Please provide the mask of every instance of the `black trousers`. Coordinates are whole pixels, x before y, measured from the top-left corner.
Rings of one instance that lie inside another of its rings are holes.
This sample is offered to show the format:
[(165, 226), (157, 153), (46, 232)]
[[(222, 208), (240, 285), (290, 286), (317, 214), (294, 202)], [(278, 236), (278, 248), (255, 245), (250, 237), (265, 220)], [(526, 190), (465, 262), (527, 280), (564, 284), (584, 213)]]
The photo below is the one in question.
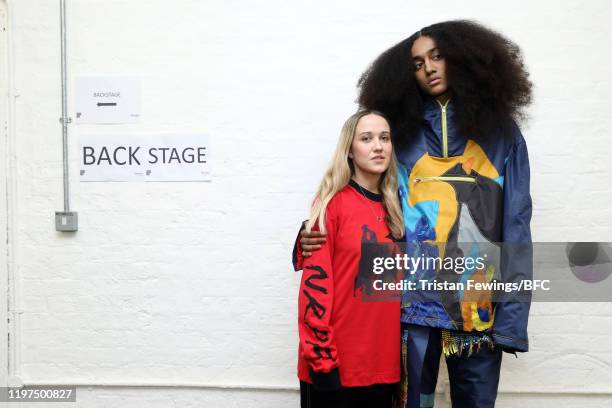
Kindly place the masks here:
[(391, 408), (393, 395), (397, 384), (375, 384), (370, 386), (360, 387), (343, 387), (339, 390), (326, 392), (317, 390), (310, 384), (300, 380), (300, 386), (301, 408)]

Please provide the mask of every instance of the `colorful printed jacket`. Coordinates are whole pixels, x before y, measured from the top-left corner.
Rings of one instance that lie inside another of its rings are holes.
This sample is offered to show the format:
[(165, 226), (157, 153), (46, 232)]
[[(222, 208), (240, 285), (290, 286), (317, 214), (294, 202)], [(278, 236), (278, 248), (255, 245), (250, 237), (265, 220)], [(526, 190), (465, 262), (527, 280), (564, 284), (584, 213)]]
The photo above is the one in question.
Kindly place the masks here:
[[(461, 134), (454, 126), (452, 100), (444, 105), (432, 98), (425, 103), (423, 126), (411, 143), (396, 152), (400, 163), (399, 186), (406, 231), (406, 242), (415, 245), (421, 255), (445, 258), (468, 257), (475, 258), (486, 253), (486, 267), (463, 268), (462, 273), (451, 272), (440, 275), (440, 270), (422, 268), (409, 277), (414, 280), (464, 282), (470, 280), (481, 282), (499, 281), (510, 283), (532, 278), (531, 236), (530, 232), (531, 202), (529, 189), (530, 173), (526, 144), (518, 127), (514, 122), (511, 135), (504, 137), (501, 131), (478, 144), (474, 139)], [(494, 341), (508, 351), (528, 351), (527, 325), (530, 303), (523, 301), (493, 301), (492, 292), (472, 294), (467, 302), (462, 290), (454, 292), (444, 291), (434, 295), (428, 294), (427, 301), (414, 301), (417, 297), (408, 291), (403, 296), (401, 322), (468, 332), (483, 332), (491, 334)]]
[[(395, 151), (400, 163), (399, 190), (406, 229), (407, 251), (416, 251), (408, 255), (447, 258), (488, 256), (486, 267), (467, 269), (460, 274), (454, 272), (441, 274), (439, 270), (422, 268), (406, 278), (414, 280), (464, 282), (471, 280), (481, 282), (500, 281), (510, 283), (532, 279), (532, 260), (530, 227), (531, 211), (529, 160), (525, 141), (517, 125), (513, 124), (511, 135), (504, 137), (501, 132), (480, 142), (460, 133), (454, 126), (452, 100), (444, 106), (431, 97), (425, 104), (423, 127), (409, 144)], [(401, 322), (466, 332), (478, 332), (492, 335), (494, 342), (508, 351), (528, 351), (527, 323), (530, 305), (528, 301), (493, 301), (491, 292), (482, 292), (466, 301), (462, 291), (430, 291), (420, 300), (416, 291), (406, 291), (403, 296)], [(300, 271), (302, 262), (298, 240), (292, 254), (295, 269)]]

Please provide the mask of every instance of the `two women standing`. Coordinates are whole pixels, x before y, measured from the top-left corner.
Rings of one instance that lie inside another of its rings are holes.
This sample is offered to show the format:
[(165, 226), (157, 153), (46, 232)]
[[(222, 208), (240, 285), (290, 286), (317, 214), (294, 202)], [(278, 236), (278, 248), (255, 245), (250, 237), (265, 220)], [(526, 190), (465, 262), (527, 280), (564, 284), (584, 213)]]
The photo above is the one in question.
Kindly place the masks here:
[[(422, 299), (406, 292), (400, 304), (360, 303), (360, 297), (349, 285), (354, 282), (365, 232), (374, 233), (378, 240), (391, 239), (403, 232), (403, 239), (423, 255), (455, 258), (492, 254), (485, 268), (472, 268), (460, 274), (433, 268), (420, 268), (411, 279), (456, 282), (468, 279), (486, 283), (495, 280), (510, 282), (531, 278), (529, 165), (526, 144), (516, 123), (522, 116), (522, 109), (531, 102), (531, 86), (517, 46), (497, 33), (470, 21), (451, 21), (428, 26), (383, 53), (360, 78), (359, 107), (374, 112), (357, 119), (355, 131), (362, 120), (373, 117), (390, 127), (398, 163), (396, 170), (392, 159), (386, 168), (381, 147), (372, 156), (381, 166), (366, 168), (367, 178), (362, 178), (353, 145), (360, 133), (344, 134), (345, 146), (351, 138), (351, 149), (338, 148), (334, 163), (344, 162), (344, 174), (337, 165), (330, 168), (315, 199), (312, 216), (293, 255), (296, 269), (305, 268), (300, 295), (318, 285), (308, 267), (316, 260), (326, 258), (334, 271), (327, 279), (339, 292), (327, 290), (325, 313), (302, 297), (300, 303), (300, 352), (300, 377), (302, 384), (302, 406), (313, 407), (328, 406), (308, 399), (314, 389), (328, 397), (371, 388), (368, 392), (381, 391), (381, 385), (398, 381), (393, 374), (403, 364), (402, 380), (395, 401), (396, 406), (433, 407), (440, 355), (446, 354), (453, 407), (494, 407), (503, 351), (527, 352), (527, 322), (530, 303), (496, 298), (492, 292), (474, 297), (460, 290), (429, 294)], [(402, 360), (384, 360), (400, 350), (399, 338), (386, 339), (398, 327), (388, 318), (400, 314)], [(316, 383), (319, 377), (340, 379), (340, 391), (326, 391)], [(364, 225), (363, 233), (344, 231), (349, 219), (353, 226)], [(378, 406), (358, 398), (343, 406)], [(403, 218), (401, 228), (396, 228), (397, 208), (397, 195)], [(376, 342), (368, 342), (365, 349), (354, 349), (362, 340), (376, 336)], [(384, 193), (390, 182), (396, 183), (398, 195)], [(374, 228), (381, 215), (388, 232)], [(374, 352), (376, 358), (360, 365), (360, 360)], [(359, 308), (360, 321), (348, 315)], [(308, 341), (318, 344), (308, 351), (304, 348)], [(344, 365), (343, 354), (351, 355), (357, 351)], [(383, 368), (388, 375), (378, 376), (376, 371)], [(380, 354), (382, 343), (391, 350)], [(310, 228), (319, 223), (319, 232)], [(311, 326), (323, 320), (324, 326)]]

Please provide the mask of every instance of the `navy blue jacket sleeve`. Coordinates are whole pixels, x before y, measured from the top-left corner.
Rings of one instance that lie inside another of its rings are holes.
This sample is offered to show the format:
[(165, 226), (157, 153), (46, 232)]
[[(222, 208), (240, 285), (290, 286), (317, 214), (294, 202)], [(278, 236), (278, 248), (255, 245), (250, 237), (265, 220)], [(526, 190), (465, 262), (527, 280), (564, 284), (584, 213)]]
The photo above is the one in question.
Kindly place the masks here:
[(292, 253), (292, 261), (293, 267), (295, 272), (302, 270), (303, 258), (301, 252), (300, 235), (301, 231), (305, 228), (307, 220), (302, 222), (302, 223), (297, 235), (294, 245)]
[[(530, 194), (530, 168), (527, 147), (519, 128), (514, 124), (514, 142), (505, 163), (503, 217), (503, 241), (501, 261), (501, 275), (504, 282), (517, 283), (523, 280), (531, 280), (533, 276), (533, 255), (530, 226), (532, 210), (532, 202)], [(493, 332), (494, 341), (506, 351), (513, 352), (528, 352), (528, 338), (527, 329), (531, 295), (531, 291), (523, 291), (519, 293), (515, 292), (503, 294), (496, 305)]]

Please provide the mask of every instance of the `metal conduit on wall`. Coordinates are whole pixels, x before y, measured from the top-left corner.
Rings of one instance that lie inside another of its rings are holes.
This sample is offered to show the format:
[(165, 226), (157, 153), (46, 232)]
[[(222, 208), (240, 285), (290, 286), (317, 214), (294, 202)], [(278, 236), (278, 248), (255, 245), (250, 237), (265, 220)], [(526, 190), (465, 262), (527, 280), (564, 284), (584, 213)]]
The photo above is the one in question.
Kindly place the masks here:
[(69, 167), (68, 158), (68, 126), (73, 120), (68, 116), (67, 105), (67, 76), (66, 25), (66, 0), (60, 0), (60, 15), (61, 37), (61, 82), (62, 104), (62, 115), (60, 119), (62, 126), (63, 160), (63, 178), (64, 210), (55, 212), (55, 222), (57, 231), (66, 232), (76, 232), (78, 229), (78, 216), (77, 212), (70, 211)]

